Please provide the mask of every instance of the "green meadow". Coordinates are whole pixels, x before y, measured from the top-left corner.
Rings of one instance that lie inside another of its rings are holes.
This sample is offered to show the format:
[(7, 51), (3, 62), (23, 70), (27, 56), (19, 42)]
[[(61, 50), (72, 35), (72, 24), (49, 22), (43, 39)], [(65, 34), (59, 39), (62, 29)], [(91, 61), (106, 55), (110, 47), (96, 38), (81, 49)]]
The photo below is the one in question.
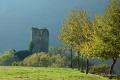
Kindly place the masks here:
[(81, 72), (75, 69), (65, 68), (53, 68), (37, 67), (9, 67), (3, 66), (1, 67), (0, 68), (0, 80), (109, 80), (105, 78), (103, 78), (103, 77), (91, 74), (86, 75), (85, 73), (81, 73)]

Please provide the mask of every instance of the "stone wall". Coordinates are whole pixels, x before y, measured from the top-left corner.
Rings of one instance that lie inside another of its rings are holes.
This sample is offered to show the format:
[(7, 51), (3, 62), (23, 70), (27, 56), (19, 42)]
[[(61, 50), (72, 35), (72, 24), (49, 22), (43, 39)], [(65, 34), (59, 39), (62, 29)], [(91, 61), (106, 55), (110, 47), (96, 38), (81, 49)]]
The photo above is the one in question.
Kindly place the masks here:
[(31, 42), (32, 46), (32, 49), (31, 49), (33, 53), (46, 52), (48, 52), (49, 42), (49, 33), (48, 29), (45, 28), (41, 29), (36, 28), (32, 28), (32, 44)]

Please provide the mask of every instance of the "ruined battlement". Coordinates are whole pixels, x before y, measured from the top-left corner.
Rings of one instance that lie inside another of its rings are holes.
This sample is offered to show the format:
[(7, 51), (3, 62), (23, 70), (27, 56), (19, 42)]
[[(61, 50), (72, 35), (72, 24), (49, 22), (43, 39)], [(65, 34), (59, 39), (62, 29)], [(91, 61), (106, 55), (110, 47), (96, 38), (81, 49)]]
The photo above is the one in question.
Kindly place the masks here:
[(39, 28), (32, 27), (32, 52), (35, 53), (44, 52), (48, 52), (49, 42), (49, 33), (48, 29), (44, 28), (39, 29)]

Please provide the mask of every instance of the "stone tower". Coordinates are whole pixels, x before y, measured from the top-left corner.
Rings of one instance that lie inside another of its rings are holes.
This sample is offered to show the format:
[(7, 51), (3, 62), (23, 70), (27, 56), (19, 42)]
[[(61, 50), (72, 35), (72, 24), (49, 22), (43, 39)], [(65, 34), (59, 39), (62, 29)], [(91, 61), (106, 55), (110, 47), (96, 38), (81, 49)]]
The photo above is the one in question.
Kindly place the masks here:
[(49, 42), (49, 33), (48, 29), (44, 28), (40, 29), (36, 28), (32, 28), (32, 40), (31, 45), (32, 43), (32, 47), (31, 51), (34, 53), (44, 52), (48, 52)]

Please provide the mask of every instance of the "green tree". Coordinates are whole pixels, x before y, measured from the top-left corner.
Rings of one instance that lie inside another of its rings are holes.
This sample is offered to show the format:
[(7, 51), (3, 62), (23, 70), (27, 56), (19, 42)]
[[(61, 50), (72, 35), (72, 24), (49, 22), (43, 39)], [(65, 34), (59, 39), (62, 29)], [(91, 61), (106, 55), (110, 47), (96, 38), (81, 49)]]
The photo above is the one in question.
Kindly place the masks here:
[(27, 57), (22, 61), (22, 65), (27, 66), (37, 66), (46, 67), (50, 64), (49, 59), (49, 55), (45, 53), (41, 52), (42, 53), (34, 53), (34, 54)]
[(12, 63), (13, 62), (16, 60), (16, 56), (15, 55), (16, 51), (13, 49), (6, 51), (1, 54), (0, 55), (0, 65), (6, 66), (10, 66)]
[[(85, 11), (84, 10), (78, 11), (74, 11), (68, 18), (62, 27), (61, 31), (61, 35), (60, 35), (63, 42), (68, 45), (72, 46), (75, 50), (79, 51), (80, 53), (81, 54), (85, 56), (97, 57), (105, 59), (112, 59), (113, 61), (110, 70), (110, 74), (112, 74), (113, 70), (114, 67), (118, 57), (120, 56), (120, 0), (110, 0), (110, 2), (105, 13), (105, 15), (96, 17), (94, 22), (91, 22), (91, 21), (88, 17)], [(87, 63), (89, 63), (88, 61), (87, 59)]]
[(120, 0), (110, 0), (110, 2), (106, 10), (105, 15), (101, 16), (97, 16), (95, 20), (94, 27), (95, 30), (97, 34), (99, 39), (98, 42), (99, 40), (99, 45), (97, 49), (99, 53), (95, 54), (99, 57), (101, 57), (105, 59), (110, 59), (108, 58), (112, 59), (112, 64), (110, 70), (110, 74), (114, 73), (113, 72), (114, 67), (118, 57), (120, 56)]
[[(94, 32), (92, 30), (92, 24), (85, 10), (82, 10), (78, 11), (80, 10), (77, 10), (73, 11), (65, 22), (62, 26), (60, 33), (60, 39), (67, 45), (71, 47), (77, 51), (78, 53), (78, 57), (80, 53), (81, 54), (84, 56), (89, 56), (88, 52), (89, 53), (91, 53), (92, 49), (91, 51), (92, 47), (92, 43), (93, 39), (92, 41), (93, 37), (92, 39)], [(79, 57), (78, 60), (78, 65), (80, 64), (79, 61)], [(79, 65), (78, 67), (80, 67)]]

